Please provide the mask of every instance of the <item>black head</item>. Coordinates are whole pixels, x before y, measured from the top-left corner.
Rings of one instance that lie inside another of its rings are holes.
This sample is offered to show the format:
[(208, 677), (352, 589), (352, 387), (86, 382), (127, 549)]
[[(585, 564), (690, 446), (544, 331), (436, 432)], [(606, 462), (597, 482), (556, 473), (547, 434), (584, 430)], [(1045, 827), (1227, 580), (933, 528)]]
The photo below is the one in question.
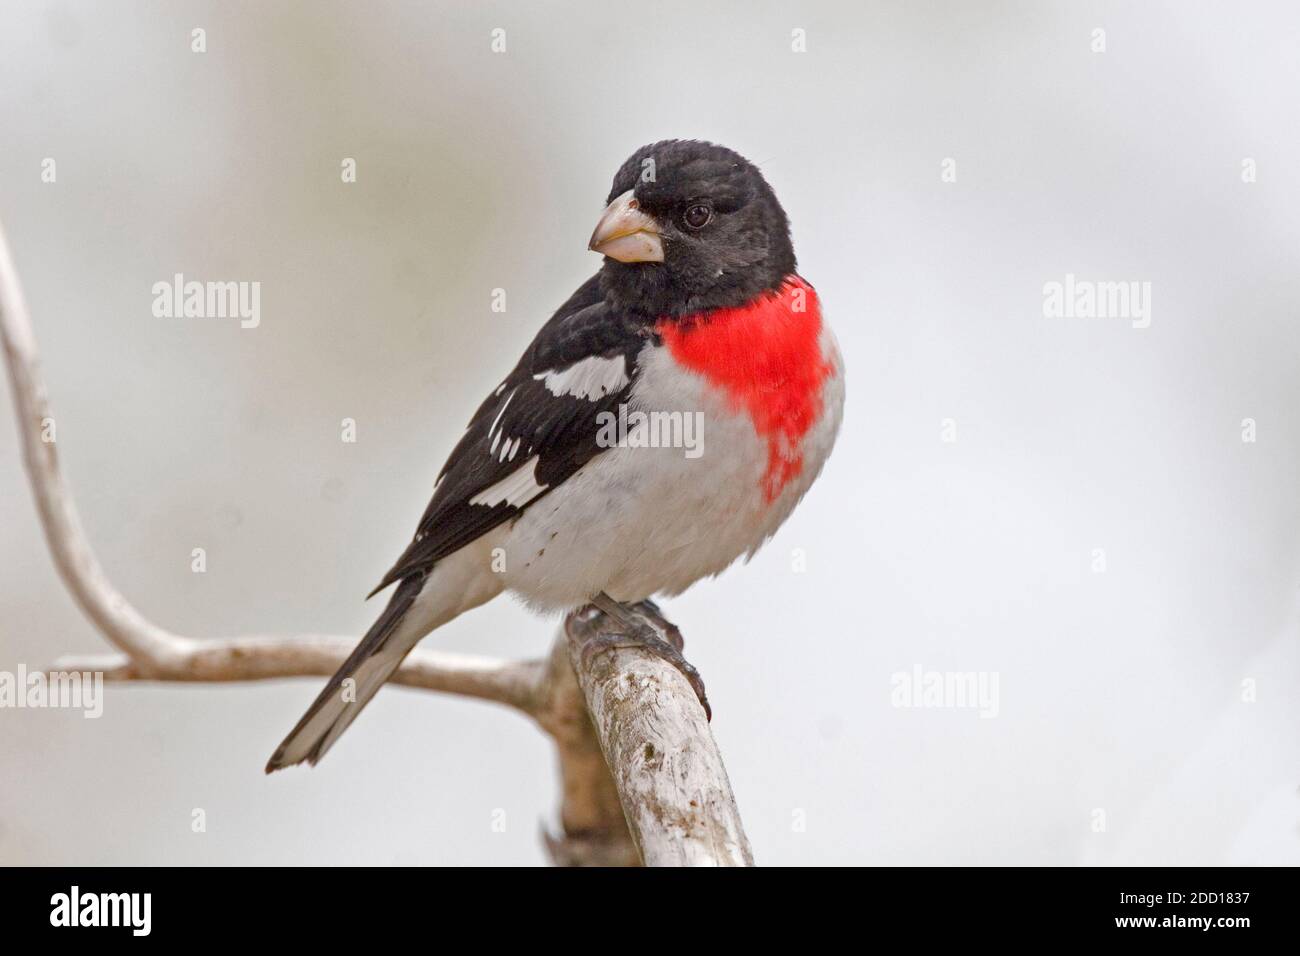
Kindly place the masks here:
[(754, 165), (730, 149), (701, 141), (668, 140), (642, 147), (625, 162), (616, 175), (607, 201), (609, 205), (591, 240), (591, 248), (606, 255), (601, 277), (601, 288), (615, 307), (654, 316), (671, 316), (745, 304), (764, 292), (774, 290), (797, 268), (787, 218), (768, 183)]

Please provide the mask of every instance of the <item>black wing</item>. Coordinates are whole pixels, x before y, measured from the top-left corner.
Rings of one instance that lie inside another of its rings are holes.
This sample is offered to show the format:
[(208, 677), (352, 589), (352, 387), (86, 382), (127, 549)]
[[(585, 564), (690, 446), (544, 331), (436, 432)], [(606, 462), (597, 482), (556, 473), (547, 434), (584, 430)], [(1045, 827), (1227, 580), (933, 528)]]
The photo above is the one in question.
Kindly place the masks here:
[[(637, 374), (636, 357), (654, 330), (643, 321), (617, 314), (605, 303), (594, 275), (564, 304), (538, 334), (512, 372), (479, 407), (439, 475), (435, 491), (411, 543), (371, 595), (399, 580), (428, 573), (436, 562), (515, 516), (568, 478), (604, 449), (597, 442), (602, 412), (617, 413), (620, 403), (626, 403)], [(598, 387), (583, 394), (570, 394), (547, 381), (589, 359), (608, 360), (599, 367), (612, 371), (608, 388)]]

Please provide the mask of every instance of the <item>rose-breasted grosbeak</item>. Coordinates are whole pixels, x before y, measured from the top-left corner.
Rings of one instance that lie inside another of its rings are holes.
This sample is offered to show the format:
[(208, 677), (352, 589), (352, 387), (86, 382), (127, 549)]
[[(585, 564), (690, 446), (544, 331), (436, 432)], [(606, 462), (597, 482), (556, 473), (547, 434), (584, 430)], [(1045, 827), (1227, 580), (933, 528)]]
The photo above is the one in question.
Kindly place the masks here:
[[(650, 596), (676, 594), (755, 551), (776, 531), (808, 489), (831, 451), (842, 416), (843, 378), (840, 355), (812, 287), (797, 274), (787, 217), (760, 171), (736, 152), (705, 142), (668, 140), (641, 148), (620, 167), (589, 248), (606, 256), (600, 271), (581, 286), (540, 331), (515, 368), (482, 403), (442, 470), (413, 540), (375, 591), (397, 584), (385, 610), (272, 757), (266, 770), (319, 760), (420, 640), (440, 625), (507, 590), (538, 610), (571, 610), (591, 603), (633, 628), (639, 615), (660, 621)], [(683, 424), (698, 424), (690, 451), (662, 439), (686, 434)]]

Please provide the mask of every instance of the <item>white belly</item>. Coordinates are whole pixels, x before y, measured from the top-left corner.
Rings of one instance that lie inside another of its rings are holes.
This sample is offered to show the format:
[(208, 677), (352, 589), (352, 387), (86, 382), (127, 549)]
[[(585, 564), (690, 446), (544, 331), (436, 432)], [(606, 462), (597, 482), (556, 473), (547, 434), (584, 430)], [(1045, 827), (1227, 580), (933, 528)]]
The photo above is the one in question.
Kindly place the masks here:
[(778, 529), (819, 473), (833, 445), (840, 424), (844, 394), (842, 366), (832, 333), (823, 327), (822, 347), (834, 370), (823, 382), (823, 412), (801, 440), (802, 469), (768, 502), (761, 486), (769, 464), (769, 446), (744, 411), (729, 407), (726, 397), (701, 377), (678, 367), (665, 349), (647, 345), (640, 358), (641, 373), (630, 404), (630, 410), (699, 412), (698, 456), (679, 447), (612, 447), (596, 456), (584, 468), (530, 507), (499, 539), (504, 550), (504, 585), (536, 609), (569, 610), (602, 590), (618, 601), (635, 601), (657, 594), (676, 595), (701, 578), (718, 574), (742, 555), (750, 555)]

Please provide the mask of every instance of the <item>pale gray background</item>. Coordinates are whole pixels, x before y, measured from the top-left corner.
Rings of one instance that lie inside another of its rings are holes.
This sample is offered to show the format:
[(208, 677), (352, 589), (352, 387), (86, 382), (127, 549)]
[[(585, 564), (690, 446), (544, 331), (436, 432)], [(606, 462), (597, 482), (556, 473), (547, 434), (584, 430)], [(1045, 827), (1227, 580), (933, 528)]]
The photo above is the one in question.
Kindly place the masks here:
[[(1292, 3), (745, 4), (5, 3), (0, 14), (0, 206), (36, 321), (64, 464), (98, 555), (123, 591), (160, 624), (199, 636), (312, 630), (360, 634), (377, 608), (361, 601), (412, 532), (440, 465), (471, 412), (553, 310), (599, 263), (584, 247), (616, 166), (638, 145), (668, 136), (713, 138), (759, 161), (791, 215), (802, 272), (817, 286), (848, 361), (849, 398), (843, 436), (821, 482), (764, 553), (667, 605), (711, 689), (715, 727), (758, 859), (765, 863), (1297, 863), (1300, 383), (1297, 377), (1300, 226), (1300, 10)], [(98, 723), (69, 712), (0, 711), (0, 861), (11, 863), (539, 863), (538, 822), (554, 813), (557, 788), (548, 741), (514, 712), (463, 700), (387, 690), (319, 769), (263, 777), (262, 763), (320, 686), (314, 680), (250, 686), (113, 688)], [(0, 670), (105, 648), (53, 573), (21, 469), (7, 388), (0, 403)], [(179, 271), (193, 278), (262, 281), (263, 324), (152, 318), (150, 285)], [(1001, 716), (891, 708), (889, 675), (914, 666), (1000, 673)], [(1153, 323), (1043, 318), (1041, 286), (1064, 276), (1153, 282)], [(437, 647), (513, 656), (540, 654), (554, 627), (503, 599), (440, 631)], [(342, 157), (358, 159), (359, 183), (339, 182)], [(359, 443), (339, 442), (341, 418), (359, 421)], [(208, 53), (189, 52), (192, 27), (208, 29)], [(207, 548), (209, 572), (190, 573), (191, 548)], [(488, 310), (494, 287), (509, 290), (505, 316)], [(508, 53), (490, 53), (489, 32), (507, 29)], [(39, 181), (45, 156), (58, 160), (58, 184)], [(940, 183), (942, 158), (958, 160), (958, 182)], [(1242, 184), (1242, 158), (1258, 161), (1258, 183)], [(958, 442), (940, 442), (941, 419), (957, 420)], [(790, 52), (794, 27), (807, 29), (808, 53)], [(1244, 417), (1258, 420), (1258, 443), (1240, 441)], [(1107, 30), (1107, 53), (1090, 52), (1093, 27)], [(1091, 573), (1092, 548), (1106, 549), (1108, 572)], [(1241, 703), (1241, 681), (1254, 678), (1259, 702)], [(207, 833), (190, 832), (192, 809), (207, 811)], [(1093, 808), (1107, 811), (1107, 832), (1091, 831)]]

